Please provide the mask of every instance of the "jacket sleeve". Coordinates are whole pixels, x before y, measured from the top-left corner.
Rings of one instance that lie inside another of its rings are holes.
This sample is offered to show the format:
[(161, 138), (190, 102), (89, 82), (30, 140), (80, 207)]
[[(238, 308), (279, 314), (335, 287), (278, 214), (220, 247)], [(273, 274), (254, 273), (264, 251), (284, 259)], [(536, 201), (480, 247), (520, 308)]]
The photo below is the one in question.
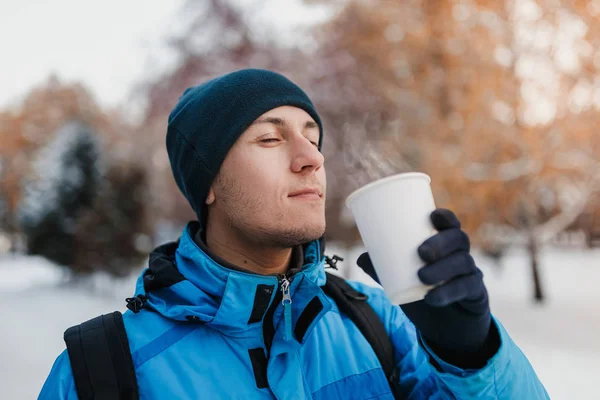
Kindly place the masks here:
[(398, 382), (401, 390), (410, 399), (506, 399), (525, 398), (531, 400), (550, 398), (526, 357), (510, 337), (502, 325), (493, 317), (493, 321), (500, 335), (501, 345), (498, 351), (483, 368), (475, 370), (463, 370), (441, 360), (419, 337), (415, 327), (398, 306), (391, 304), (381, 289), (368, 287), (357, 283), (356, 288), (369, 296), (369, 302), (382, 319), (393, 342), (399, 375)]
[(75, 387), (69, 357), (66, 349), (56, 360), (46, 380), (39, 396), (37, 400), (77, 400), (78, 398)]

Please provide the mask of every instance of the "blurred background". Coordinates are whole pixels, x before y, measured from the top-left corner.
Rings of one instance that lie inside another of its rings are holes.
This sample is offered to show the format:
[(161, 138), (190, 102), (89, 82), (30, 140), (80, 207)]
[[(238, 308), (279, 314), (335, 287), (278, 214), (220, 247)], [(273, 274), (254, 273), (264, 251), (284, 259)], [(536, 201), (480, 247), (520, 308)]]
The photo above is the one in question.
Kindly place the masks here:
[(484, 272), (494, 311), (530, 360), (553, 399), (598, 398), (595, 380), (600, 374), (600, 294), (596, 286), (600, 278), (600, 0), (443, 0), (298, 0), (106, 1), (97, 3), (57, 0), (48, 4), (30, 0), (2, 0), (0, 10), (0, 192), (0, 399), (35, 399), (57, 355), (64, 349), (63, 330), (101, 313), (125, 309), (124, 298), (133, 294), (135, 281), (154, 246), (177, 238), (182, 228), (194, 215), (173, 181), (164, 144), (168, 114), (184, 89), (226, 72), (249, 67), (271, 69), (283, 73), (304, 88), (317, 106), (325, 125), (324, 151), (329, 184), (327, 213), (329, 253), (346, 257), (340, 272), (353, 279), (366, 280), (354, 263), (364, 247), (343, 200), (351, 191), (374, 179), (399, 172), (422, 171), (430, 174), (437, 205), (455, 210), (472, 239), (476, 260)]

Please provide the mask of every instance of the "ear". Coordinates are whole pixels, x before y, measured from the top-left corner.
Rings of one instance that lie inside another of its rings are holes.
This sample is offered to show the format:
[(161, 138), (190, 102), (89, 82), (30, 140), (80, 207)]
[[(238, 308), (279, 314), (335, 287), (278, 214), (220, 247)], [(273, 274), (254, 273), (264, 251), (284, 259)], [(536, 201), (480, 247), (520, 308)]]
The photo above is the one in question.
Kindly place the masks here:
[(212, 186), (211, 186), (205, 202), (207, 204), (205, 205), (210, 205), (214, 203), (215, 199), (215, 196), (214, 191)]

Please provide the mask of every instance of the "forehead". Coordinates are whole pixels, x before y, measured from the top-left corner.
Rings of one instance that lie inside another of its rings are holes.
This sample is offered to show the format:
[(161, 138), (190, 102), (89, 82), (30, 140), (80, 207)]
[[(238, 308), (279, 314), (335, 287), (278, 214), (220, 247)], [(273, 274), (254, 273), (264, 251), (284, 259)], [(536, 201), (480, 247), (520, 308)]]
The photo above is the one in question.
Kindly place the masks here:
[(256, 119), (254, 122), (260, 121), (269, 118), (278, 118), (286, 120), (292, 122), (298, 122), (302, 123), (310, 121), (311, 122), (315, 122), (313, 118), (304, 110), (300, 108), (292, 106), (281, 106), (266, 112)]

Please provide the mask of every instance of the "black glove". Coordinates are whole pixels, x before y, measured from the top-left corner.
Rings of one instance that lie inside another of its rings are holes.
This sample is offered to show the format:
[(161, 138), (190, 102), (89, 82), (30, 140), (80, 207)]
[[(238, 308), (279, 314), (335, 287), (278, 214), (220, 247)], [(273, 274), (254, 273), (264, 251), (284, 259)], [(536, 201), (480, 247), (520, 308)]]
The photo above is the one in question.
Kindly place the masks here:
[[(474, 260), (470, 254), (470, 241), (466, 233), (460, 229), (460, 223), (454, 213), (445, 209), (437, 209), (431, 215), (431, 221), (439, 233), (428, 239), (418, 248), (419, 257), (427, 264), (418, 271), (419, 280), (428, 285), (437, 285), (426, 294), (424, 300), (401, 305), (402, 310), (413, 323), (425, 341), (440, 358), (449, 363), (462, 368), (480, 368), (495, 354), (499, 347), (500, 342), (497, 330), (492, 323), (487, 291), (484, 285), (482, 272), (476, 266)], [(379, 282), (368, 253), (363, 253), (356, 263), (375, 280)]]

